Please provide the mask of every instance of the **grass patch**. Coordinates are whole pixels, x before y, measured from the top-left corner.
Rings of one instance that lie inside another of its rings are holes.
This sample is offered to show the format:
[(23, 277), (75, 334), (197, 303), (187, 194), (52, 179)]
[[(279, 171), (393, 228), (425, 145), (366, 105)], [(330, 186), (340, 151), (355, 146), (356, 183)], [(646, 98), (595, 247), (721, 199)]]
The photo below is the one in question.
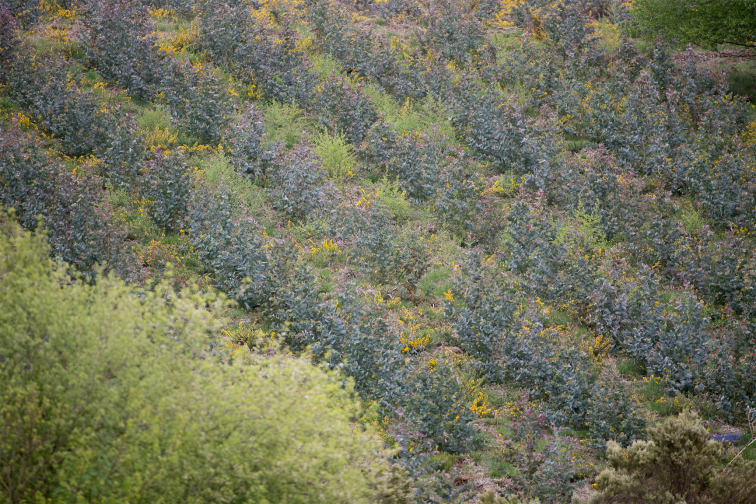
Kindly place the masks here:
[(333, 134), (326, 132), (316, 134), (313, 138), (315, 152), (321, 157), (323, 162), (322, 166), (328, 173), (331, 179), (339, 182), (352, 177), (359, 162), (354, 154), (353, 148), (342, 133)]
[(505, 461), (501, 460), (492, 460), (490, 464), (491, 465), (490, 476), (493, 478), (499, 478), (516, 475), (518, 472), (511, 464)]
[(171, 120), (168, 111), (160, 107), (144, 108), (137, 118), (137, 123), (144, 137), (145, 143), (148, 148), (153, 148), (172, 149), (178, 146), (191, 146), (197, 143), (197, 139), (184, 133), (183, 130), (174, 125)]
[(8, 113), (15, 112), (20, 110), (19, 106), (13, 101), (6, 97), (0, 97), (0, 112)]
[(594, 142), (587, 139), (568, 139), (565, 144), (568, 151), (573, 153), (578, 152), (586, 148), (595, 148), (599, 145)]
[(386, 121), (392, 123), (399, 132), (419, 131), (430, 134), (434, 127), (442, 134), (456, 141), (456, 135), (450, 123), (443, 104), (429, 96), (421, 100), (414, 100), (408, 99), (403, 103), (399, 102), (381, 90), (376, 86), (371, 84), (364, 87), (365, 94), (369, 96), (375, 104), (378, 111), (384, 115)]
[(746, 97), (751, 103), (756, 103), (756, 69), (752, 68), (748, 69), (743, 68), (739, 68), (727, 75), (727, 80), (729, 89), (732, 93)]
[(430, 463), (435, 470), (439, 470), (443, 471), (448, 472), (452, 469), (455, 463), (459, 460), (459, 456), (447, 453), (440, 453), (430, 458)]
[(453, 285), (449, 280), (452, 273), (451, 269), (447, 267), (431, 269), (421, 280), (418, 285), (420, 292), (425, 296), (429, 298), (435, 298), (443, 296), (443, 294), (453, 287)]
[(687, 400), (681, 396), (669, 397), (664, 387), (659, 379), (652, 377), (653, 378), (643, 380), (638, 389), (638, 395), (646, 404), (649, 409), (664, 417), (680, 413), (689, 404)]
[(398, 185), (391, 181), (385, 176), (381, 178), (376, 177), (372, 183), (372, 187), (368, 187), (368, 192), (373, 194), (369, 198), (378, 200), (392, 216), (398, 225), (403, 225), (408, 221), (412, 213), (412, 207), (404, 192), (399, 189)]
[(213, 187), (224, 187), (229, 189), (237, 199), (237, 211), (245, 211), (259, 217), (264, 214), (262, 210), (268, 198), (263, 188), (254, 184), (250, 179), (237, 174), (224, 154), (221, 152), (202, 160), (197, 164), (205, 181)]
[(627, 378), (631, 378), (635, 379), (640, 378), (643, 374), (643, 369), (636, 363), (630, 359), (623, 359), (616, 362), (616, 367), (619, 373), (623, 376)]
[(282, 141), (287, 148), (291, 148), (294, 145), (301, 142), (306, 132), (316, 132), (320, 130), (316, 122), (309, 118), (305, 117), (303, 113), (296, 105), (273, 102), (271, 105), (263, 110), (265, 129), (269, 139), (272, 142)]
[(674, 214), (680, 221), (688, 233), (695, 233), (700, 232), (707, 223), (706, 218), (701, 215), (693, 206), (689, 201), (686, 201), (681, 204), (681, 208)]
[(506, 426), (500, 426), (496, 427), (496, 429), (497, 434), (498, 434), (504, 439), (509, 439), (513, 436), (514, 432)]
[(333, 73), (342, 73), (342, 66), (332, 57), (329, 55), (320, 53), (312, 56), (311, 60), (313, 64), (313, 70), (317, 73), (321, 80), (323, 80)]
[[(756, 442), (752, 444), (743, 452), (742, 457), (746, 460), (756, 460)], [(746, 434), (741, 442), (744, 445), (746, 445), (753, 439), (754, 435), (750, 434)]]
[(638, 390), (638, 394), (641, 399), (647, 402), (655, 401), (665, 396), (665, 390), (658, 379), (654, 378), (649, 379), (644, 379), (640, 384)]
[(571, 437), (579, 439), (587, 439), (589, 436), (589, 431), (586, 429), (581, 430), (581, 429), (566, 428), (560, 431), (559, 430), (559, 435), (563, 437)]

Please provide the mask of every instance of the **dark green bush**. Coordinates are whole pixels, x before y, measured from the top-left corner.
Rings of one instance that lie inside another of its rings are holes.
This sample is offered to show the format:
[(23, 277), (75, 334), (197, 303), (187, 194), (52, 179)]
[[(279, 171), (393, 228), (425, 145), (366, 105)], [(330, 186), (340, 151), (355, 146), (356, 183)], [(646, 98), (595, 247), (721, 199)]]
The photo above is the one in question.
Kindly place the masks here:
[(365, 95), (360, 84), (354, 84), (347, 78), (333, 74), (320, 84), (316, 90), (312, 108), (317, 115), (319, 122), (328, 128), (344, 134), (353, 145), (359, 145), (362, 141), (370, 127), (378, 120), (378, 114), (375, 106), (370, 98)]
[(549, 424), (547, 415), (530, 405), (529, 396), (525, 395), (515, 403), (518, 413), (512, 425), (513, 437), (504, 441), (503, 453), (517, 470), (512, 476), (520, 489), (519, 494), (534, 498), (545, 504), (561, 504), (567, 502), (580, 480), (585, 477), (585, 472), (579, 472), (580, 459), (576, 452), (578, 443), (575, 438), (556, 436), (548, 431), (554, 430), (554, 424)]
[(111, 116), (118, 117), (105, 132), (102, 141), (95, 147), (95, 154), (100, 163), (98, 167), (100, 173), (110, 187), (114, 189), (122, 188), (132, 192), (136, 191), (140, 183), (139, 178), (144, 172), (147, 157), (145, 141), (135, 121), (120, 105), (116, 105), (111, 112)]
[(40, 2), (36, 0), (0, 0), (0, 6), (8, 10), (15, 18), (17, 23), (24, 29), (29, 29), (36, 24), (43, 13)]
[(751, 47), (756, 43), (756, 13), (750, 0), (732, 0), (726, 4), (701, 0), (693, 0), (682, 5), (670, 0), (640, 0), (634, 3), (631, 11), (633, 23), (650, 38), (662, 37), (671, 41), (694, 44), (714, 48), (721, 44), (733, 44)]
[(271, 197), (274, 208), (285, 212), (294, 217), (303, 218), (312, 213), (327, 207), (335, 202), (337, 190), (333, 185), (325, 182), (327, 175), (322, 168), (322, 161), (307, 143), (303, 143), (296, 146), (292, 152), (288, 154), (279, 151), (268, 172), (271, 184), (268, 190)]
[(638, 400), (633, 397), (629, 397), (627, 388), (614, 377), (595, 384), (591, 392), (586, 419), (590, 437), (596, 440), (598, 451), (603, 453), (606, 448), (606, 442), (613, 441), (626, 449), (634, 440), (642, 440), (646, 438), (646, 420), (641, 416)]
[(263, 120), (262, 116), (253, 105), (247, 104), (248, 109), (244, 112), (238, 122), (230, 128), (225, 137), (227, 145), (230, 150), (230, 160), (236, 171), (240, 173), (254, 178), (264, 176), (273, 154), (266, 150), (262, 144), (264, 133)]
[(59, 140), (61, 152), (70, 156), (80, 156), (92, 154), (103, 140), (105, 133), (110, 127), (112, 118), (107, 112), (103, 112), (101, 105), (93, 93), (79, 90), (78, 76), (70, 75), (68, 62), (49, 54), (40, 57), (34, 54), (30, 47), (22, 47), (13, 63), (8, 76), (8, 85), (10, 89), (10, 96), (22, 106), (29, 108), (33, 120), (39, 124), (45, 133)]
[(219, 143), (224, 130), (230, 124), (234, 106), (228, 85), (223, 79), (215, 75), (212, 65), (206, 64), (196, 68), (189, 61), (172, 62), (162, 77), (160, 84), (162, 99), (167, 105), (174, 122), (185, 129), (188, 134), (198, 139), (203, 143), (215, 145)]
[(237, 78), (246, 84), (253, 84), (266, 98), (283, 103), (294, 103), (304, 107), (308, 105), (317, 82), (317, 75), (310, 70), (310, 64), (305, 52), (298, 47), (299, 35), (284, 22), (284, 27), (278, 27), (250, 15), (250, 11), (260, 7), (255, 2), (243, 1), (219, 6), (215, 2), (205, 1), (199, 7), (200, 48), (211, 57), (212, 61), (223, 65)]
[(125, 88), (130, 95), (145, 101), (151, 101), (156, 93), (160, 91), (159, 86), (168, 61), (165, 54), (159, 50), (157, 37), (146, 6), (137, 1), (92, 0), (86, 3), (83, 18), (86, 44), (85, 49), (89, 66), (94, 69), (106, 79), (114, 82)]
[(0, 201), (5, 208), (14, 208), (20, 223), (26, 230), (35, 230), (40, 221), (47, 227), (51, 254), (91, 278), (97, 266), (118, 271), (128, 268), (128, 264), (121, 263), (123, 248), (123, 230), (114, 225), (112, 212), (104, 198), (101, 182), (95, 178), (77, 178), (47, 157), (38, 142), (24, 138), (15, 127), (2, 125), (0, 129), (4, 138), (0, 146)]
[(236, 301), (245, 309), (251, 309), (261, 305), (268, 301), (272, 283), (278, 279), (270, 276), (269, 259), (260, 233), (253, 224), (234, 215), (234, 195), (227, 191), (220, 190), (215, 193), (200, 187), (192, 196), (189, 205), (189, 238), (196, 255), (204, 267), (204, 272), (209, 275), (214, 286)]
[(146, 163), (144, 176), (141, 182), (143, 196), (148, 200), (149, 216), (155, 224), (169, 232), (174, 232), (180, 229), (188, 213), (188, 198), (192, 183), (190, 170), (183, 156), (179, 153), (166, 154), (157, 150), (155, 157)]
[(4, 84), (6, 80), (6, 75), (9, 70), (16, 52), (18, 44), (18, 40), (16, 36), (16, 23), (10, 12), (0, 4), (0, 84)]
[(425, 30), (417, 32), (418, 42), (425, 51), (434, 50), (445, 59), (462, 64), (469, 62), (481, 63), (481, 57), (485, 58), (483, 47), (486, 41), (484, 28), (480, 21), (474, 16), (461, 13), (458, 5), (449, 1), (444, 1), (434, 5), (435, 9), (422, 19), (428, 21), (428, 26)]

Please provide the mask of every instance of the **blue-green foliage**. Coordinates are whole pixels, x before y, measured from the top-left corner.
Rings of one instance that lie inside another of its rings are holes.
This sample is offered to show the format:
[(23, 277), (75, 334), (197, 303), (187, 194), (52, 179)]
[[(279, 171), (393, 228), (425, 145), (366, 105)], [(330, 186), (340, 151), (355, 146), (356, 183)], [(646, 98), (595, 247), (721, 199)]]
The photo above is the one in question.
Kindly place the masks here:
[(104, 200), (100, 181), (95, 178), (79, 178), (66, 171), (63, 166), (49, 159), (37, 141), (24, 138), (15, 126), (1, 125), (0, 129), (3, 139), (0, 145), (0, 203), (7, 208), (13, 208), (20, 224), (27, 230), (35, 230), (41, 222), (48, 231), (52, 255), (89, 277), (95, 273), (94, 269), (99, 266), (109, 269), (124, 269), (125, 265), (121, 264), (123, 249), (123, 230), (113, 225), (110, 210)]
[(270, 288), (269, 281), (276, 280), (275, 275), (271, 277), (269, 264), (270, 260), (260, 232), (254, 224), (244, 219), (239, 219), (234, 216), (234, 196), (230, 191), (221, 189), (214, 191), (200, 187), (193, 195), (189, 207), (189, 235), (194, 252), (212, 281), (214, 286), (224, 292), (246, 309), (251, 309), (261, 305), (267, 301)]

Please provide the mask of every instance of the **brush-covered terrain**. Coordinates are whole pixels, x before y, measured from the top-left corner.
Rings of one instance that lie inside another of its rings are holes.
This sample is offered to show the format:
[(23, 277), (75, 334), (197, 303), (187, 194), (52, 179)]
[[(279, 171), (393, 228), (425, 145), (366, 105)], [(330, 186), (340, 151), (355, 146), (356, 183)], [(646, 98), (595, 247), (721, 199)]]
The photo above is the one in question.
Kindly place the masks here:
[(335, 0), (0, 0), (0, 114), (1, 296), (11, 308), (1, 317), (3, 404), (0, 408), (0, 502), (406, 502), (565, 503), (569, 502), (756, 503), (756, 353), (756, 107), (754, 48), (725, 45), (715, 51), (661, 41), (634, 18), (635, 5), (617, 0), (373, 0), (350, 2)]

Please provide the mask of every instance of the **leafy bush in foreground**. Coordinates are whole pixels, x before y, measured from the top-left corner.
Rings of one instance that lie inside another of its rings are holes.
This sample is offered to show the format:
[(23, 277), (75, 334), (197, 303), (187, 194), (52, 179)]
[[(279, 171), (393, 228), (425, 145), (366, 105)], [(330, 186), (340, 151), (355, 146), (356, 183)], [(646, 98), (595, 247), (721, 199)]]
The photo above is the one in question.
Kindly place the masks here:
[(637, 441), (625, 451), (615, 442), (609, 442), (607, 456), (612, 467), (601, 472), (596, 481), (596, 490), (586, 499), (575, 498), (575, 502), (595, 504), (606, 503), (632, 503), (663, 504), (683, 501), (688, 504), (713, 503), (749, 504), (756, 493), (756, 466), (753, 462), (732, 464), (720, 472), (715, 468), (721, 451), (721, 444), (709, 438), (709, 434), (697, 416), (689, 411), (648, 430), (650, 441)]
[(195, 291), (174, 292), (166, 281), (147, 293), (110, 278), (100, 278), (94, 286), (77, 283), (52, 266), (41, 237), (21, 233), (17, 225), (5, 218), (0, 227), (0, 303), (4, 307), (0, 316), (0, 459), (4, 461), (0, 473), (7, 502), (135, 502), (219, 502), (366, 503), (389, 491), (385, 483), (375, 484), (376, 471), (386, 467), (377, 439), (368, 432), (353, 429), (351, 421), (356, 404), (351, 386), (302, 360), (286, 356), (241, 355), (225, 365), (208, 353), (208, 332), (219, 329), (214, 320), (220, 317), (225, 303)]

